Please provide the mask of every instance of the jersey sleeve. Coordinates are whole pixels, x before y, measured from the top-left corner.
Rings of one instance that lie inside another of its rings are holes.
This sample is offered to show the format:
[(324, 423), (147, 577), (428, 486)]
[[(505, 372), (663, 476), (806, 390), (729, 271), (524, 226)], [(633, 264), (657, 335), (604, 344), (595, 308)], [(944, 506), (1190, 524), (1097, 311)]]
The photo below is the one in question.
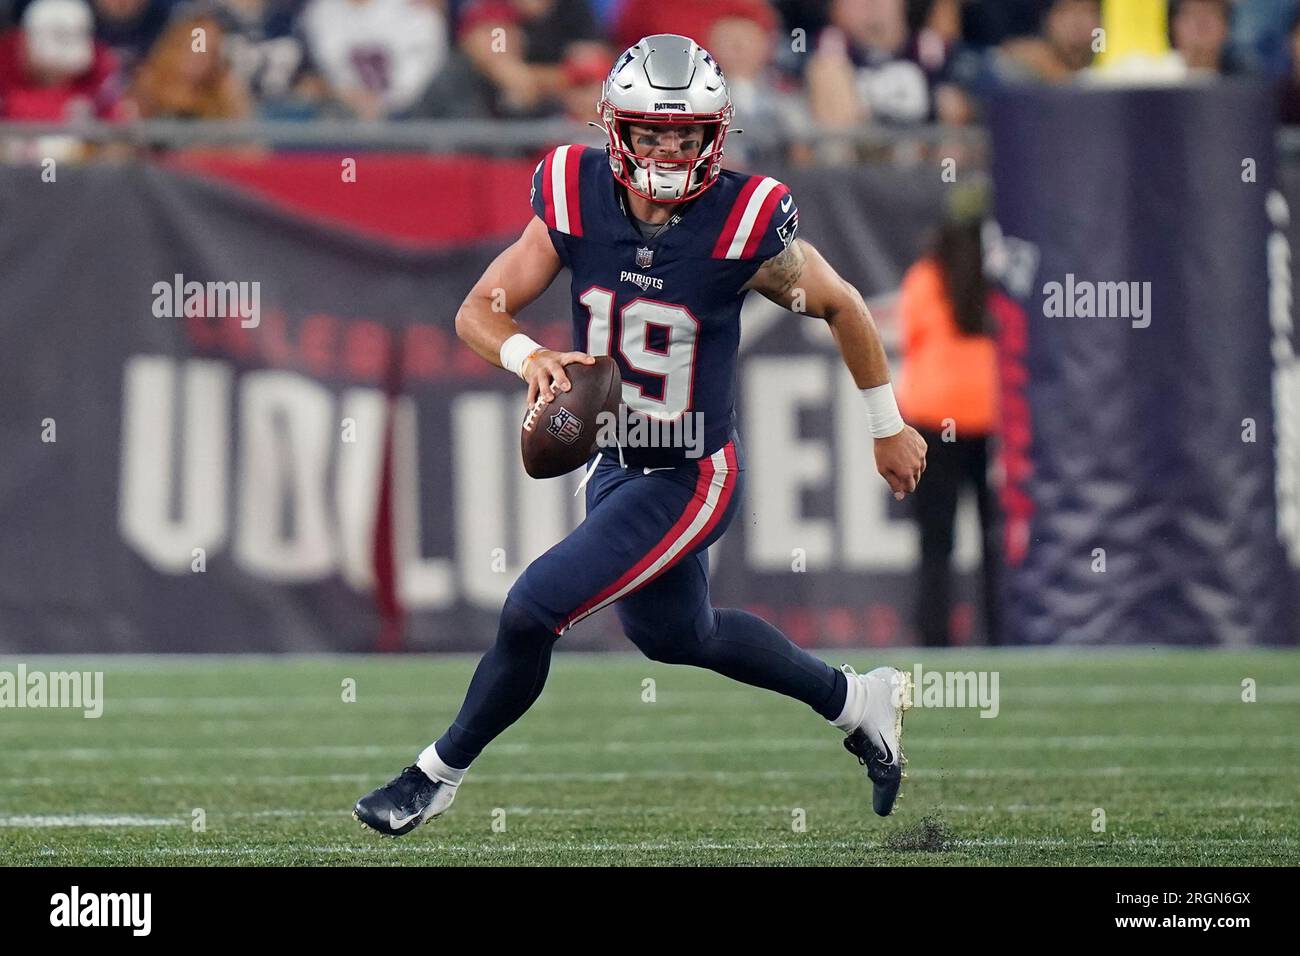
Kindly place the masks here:
[[(772, 195), (771, 202), (771, 213), (763, 224), (754, 257), (758, 262), (762, 263), (779, 254), (793, 242), (797, 234), (799, 223), (799, 213), (797, 205), (788, 188), (779, 182)], [(764, 217), (765, 209), (759, 216)]]
[(553, 150), (540, 160), (533, 173), (530, 194), (530, 204), (536, 216), (546, 224), (551, 242), (562, 262), (567, 267), (570, 261), (564, 233), (557, 228), (557, 219), (555, 211), (554, 179), (552, 173), (553, 164), (557, 161), (558, 150)]
[(582, 162), (586, 147), (579, 145), (562, 145), (549, 152), (534, 170), (531, 195), (531, 202), (534, 212), (552, 229), (569, 236), (581, 237), (583, 233), (583, 215), (581, 198)]
[(734, 199), (728, 216), (714, 247), (713, 258), (744, 261), (756, 268), (781, 252), (795, 239), (798, 228), (798, 210), (788, 187), (773, 178), (755, 176), (748, 181)]
[(565, 265), (569, 265), (568, 244), (583, 236), (582, 179), (582, 160), (587, 148), (579, 145), (562, 145), (547, 153), (534, 170), (530, 198), (533, 211), (547, 226), (552, 242)]
[(549, 160), (554, 153), (551, 153), (541, 159), (538, 163), (533, 173), (530, 194), (530, 203), (535, 214), (544, 221), (547, 219), (543, 177)]

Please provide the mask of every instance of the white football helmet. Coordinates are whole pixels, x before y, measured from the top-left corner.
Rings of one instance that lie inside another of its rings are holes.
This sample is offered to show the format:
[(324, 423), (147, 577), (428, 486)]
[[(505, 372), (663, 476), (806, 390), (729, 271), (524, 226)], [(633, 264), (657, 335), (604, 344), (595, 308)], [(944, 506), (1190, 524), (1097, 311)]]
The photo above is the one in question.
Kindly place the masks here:
[[(724, 141), (735, 111), (724, 76), (713, 57), (690, 38), (672, 34), (660, 34), (643, 38), (619, 57), (604, 84), (598, 111), (609, 140), (607, 151), (614, 178), (636, 194), (659, 203), (680, 203), (696, 197), (715, 182), (721, 170)], [(652, 124), (704, 125), (704, 141), (697, 159), (659, 160), (636, 156), (628, 129), (633, 122)]]

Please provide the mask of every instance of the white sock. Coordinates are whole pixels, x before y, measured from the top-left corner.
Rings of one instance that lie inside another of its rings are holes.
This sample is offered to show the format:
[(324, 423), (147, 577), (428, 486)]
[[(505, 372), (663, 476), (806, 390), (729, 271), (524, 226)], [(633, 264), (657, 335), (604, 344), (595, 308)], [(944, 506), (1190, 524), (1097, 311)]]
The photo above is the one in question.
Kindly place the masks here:
[(866, 713), (867, 693), (864, 684), (853, 675), (845, 674), (847, 690), (844, 708), (838, 717), (830, 722), (834, 726), (847, 734), (851, 733), (859, 727)]
[(415, 764), (432, 780), (439, 781), (454, 786), (459, 784), (469, 768), (461, 769), (452, 768), (441, 759), (436, 750), (436, 744), (432, 743), (421, 752)]

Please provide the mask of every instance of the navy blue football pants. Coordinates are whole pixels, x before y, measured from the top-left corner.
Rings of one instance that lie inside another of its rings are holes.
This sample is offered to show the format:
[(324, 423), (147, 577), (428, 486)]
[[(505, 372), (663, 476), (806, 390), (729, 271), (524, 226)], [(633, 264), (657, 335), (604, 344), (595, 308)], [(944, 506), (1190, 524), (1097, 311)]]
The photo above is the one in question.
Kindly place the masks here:
[(606, 453), (586, 486), (587, 518), (568, 536), (532, 563), (512, 587), (503, 608), (496, 642), (480, 661), (458, 716), (436, 745), (440, 758), (453, 767), (466, 767), (488, 744), (526, 711), (542, 692), (556, 638), (583, 618), (613, 603), (626, 635), (650, 660), (703, 667), (733, 679), (799, 699), (830, 721), (841, 713), (847, 692), (843, 674), (794, 644), (772, 625), (743, 610), (714, 608), (709, 599), (707, 547), (721, 536), (739, 508), (744, 468), (739, 447), (732, 441), (712, 455), (671, 469), (649, 470), (624, 466)]

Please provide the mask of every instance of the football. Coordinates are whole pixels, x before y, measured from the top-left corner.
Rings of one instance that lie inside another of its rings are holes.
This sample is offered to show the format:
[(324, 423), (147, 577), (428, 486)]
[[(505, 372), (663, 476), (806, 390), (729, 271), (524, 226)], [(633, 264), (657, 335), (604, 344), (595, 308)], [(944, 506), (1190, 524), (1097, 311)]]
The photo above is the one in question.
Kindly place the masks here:
[(598, 432), (598, 415), (617, 413), (621, 396), (621, 374), (612, 358), (600, 355), (592, 365), (571, 364), (564, 367), (572, 385), (569, 392), (557, 391), (555, 399), (548, 404), (539, 398), (525, 417), (521, 432), (521, 449), (524, 466), (529, 476), (540, 479), (557, 477), (570, 472), (584, 464), (593, 452)]

